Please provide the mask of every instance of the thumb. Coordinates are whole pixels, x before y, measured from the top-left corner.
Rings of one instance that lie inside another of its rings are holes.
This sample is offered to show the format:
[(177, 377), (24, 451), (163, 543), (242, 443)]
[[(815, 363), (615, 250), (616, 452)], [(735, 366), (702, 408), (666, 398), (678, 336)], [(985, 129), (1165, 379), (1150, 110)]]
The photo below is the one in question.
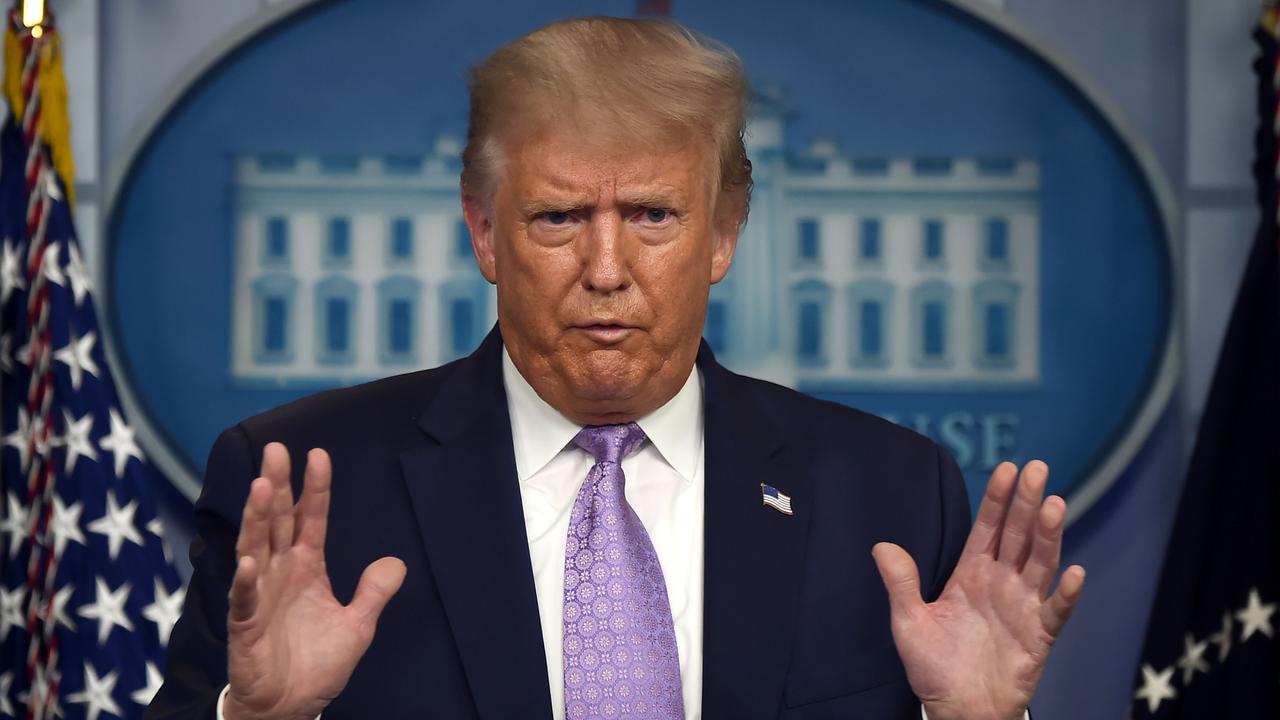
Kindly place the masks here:
[(369, 565), (362, 574), (349, 608), (368, 623), (375, 624), (388, 601), (401, 587), (406, 575), (406, 566), (400, 559), (393, 557), (383, 557)]
[(872, 552), (873, 558), (889, 596), (892, 614), (902, 619), (911, 619), (924, 604), (920, 591), (919, 573), (915, 562), (908, 552), (898, 545), (882, 541), (874, 546)]

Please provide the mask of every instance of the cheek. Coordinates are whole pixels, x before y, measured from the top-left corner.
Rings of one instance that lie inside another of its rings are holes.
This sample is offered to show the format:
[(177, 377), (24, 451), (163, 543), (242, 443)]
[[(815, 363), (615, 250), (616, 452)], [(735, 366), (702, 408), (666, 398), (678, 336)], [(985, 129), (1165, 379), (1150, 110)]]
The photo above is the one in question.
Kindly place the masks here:
[(680, 336), (672, 339), (677, 341), (694, 327), (700, 331), (709, 285), (710, 258), (708, 253), (682, 251), (678, 248), (650, 247), (651, 256), (636, 274), (647, 300), (654, 311), (658, 326), (664, 330), (664, 334)]
[(544, 247), (522, 237), (503, 241), (497, 252), (497, 286), (501, 313), (527, 318), (536, 326), (552, 324), (557, 316), (556, 309), (560, 307), (579, 275), (576, 261), (570, 247)]

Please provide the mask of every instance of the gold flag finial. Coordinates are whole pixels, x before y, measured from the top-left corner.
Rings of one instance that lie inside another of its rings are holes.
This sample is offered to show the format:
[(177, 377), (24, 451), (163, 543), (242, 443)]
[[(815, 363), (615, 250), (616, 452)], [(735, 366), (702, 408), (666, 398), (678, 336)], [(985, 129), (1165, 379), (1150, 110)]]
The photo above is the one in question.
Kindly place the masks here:
[(22, 22), (25, 27), (29, 28), (33, 36), (39, 39), (43, 34), (43, 26), (45, 14), (45, 4), (44, 0), (22, 0)]
[[(48, 146), (53, 165), (65, 186), (68, 200), (74, 208), (74, 166), (71, 149), (67, 91), (62, 64), (61, 44), (54, 13), (45, 11), (45, 3), (24, 0), (20, 7), (16, 2), (3, 30), (3, 70), (1, 87), (11, 113), (22, 122), (32, 124), (26, 130), (35, 129), (41, 142)], [(25, 15), (31, 5), (39, 5), (41, 24), (27, 28)], [(28, 118), (28, 100), (38, 94), (39, 98), (36, 111)]]

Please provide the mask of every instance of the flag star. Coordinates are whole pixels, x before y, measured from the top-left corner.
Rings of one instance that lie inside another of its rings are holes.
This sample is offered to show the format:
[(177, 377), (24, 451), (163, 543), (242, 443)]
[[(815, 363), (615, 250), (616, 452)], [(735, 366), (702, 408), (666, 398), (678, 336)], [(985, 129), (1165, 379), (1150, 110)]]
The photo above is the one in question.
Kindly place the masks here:
[(26, 343), (18, 348), (12, 355), (12, 360), (25, 367), (29, 367), (32, 363), (33, 344), (34, 340), (29, 338)]
[(63, 443), (66, 447), (65, 472), (71, 475), (78, 459), (82, 456), (94, 461), (98, 459), (97, 450), (90, 436), (93, 427), (94, 419), (91, 413), (87, 413), (78, 420), (64, 409), (63, 413), (64, 423), (64, 438)]
[(118, 626), (132, 633), (134, 628), (124, 609), (131, 587), (127, 581), (113, 592), (102, 577), (98, 575), (95, 579), (96, 591), (95, 603), (83, 605), (77, 612), (80, 616), (98, 621), (98, 639), (100, 645), (104, 645), (114, 626)]
[(65, 279), (60, 266), (59, 257), (61, 250), (61, 246), (55, 242), (51, 242), (45, 248), (41, 263), (41, 272), (49, 282), (60, 286), (65, 284)]
[(125, 468), (130, 457), (135, 457), (142, 461), (144, 456), (135, 439), (135, 430), (128, 426), (114, 407), (109, 410), (111, 432), (99, 439), (100, 448), (113, 454), (115, 473), (118, 479), (123, 477)]
[(64, 586), (56, 592), (49, 607), (42, 614), (42, 618), (47, 624), (51, 618), (56, 623), (64, 626), (73, 632), (77, 630), (75, 622), (66, 615), (66, 607), (74, 592), (74, 586), (69, 584)]
[(46, 421), (44, 417), (37, 416), (31, 419), (31, 428), (32, 446), (36, 455), (42, 459), (47, 458), (50, 447), (58, 442), (58, 437), (46, 435)]
[(63, 199), (61, 189), (58, 183), (56, 172), (51, 168), (47, 166), (46, 167), (42, 178), (45, 192), (50, 200), (57, 201)]
[(60, 679), (60, 674), (55, 668), (51, 674), (47, 674), (44, 663), (36, 663), (34, 677), (30, 688), (16, 696), (18, 700), (23, 706), (31, 708), (46, 708), (50, 711), (44, 717), (59, 717), (63, 715), (62, 710), (58, 703), (57, 693), (50, 694), (51, 687), (56, 687)]
[(22, 266), (21, 253), (10, 238), (6, 238), (3, 242), (2, 255), (0, 259), (0, 306), (7, 301), (11, 293), (16, 289), (20, 290), (26, 288), (24, 271)]
[(92, 288), (89, 274), (78, 249), (78, 245), (74, 243), (68, 243), (69, 254), (66, 272), (67, 277), (70, 281), (75, 302), (77, 307), (81, 304), (84, 298)]
[(8, 542), (8, 552), (10, 560), (15, 558), (17, 553), (26, 542), (29, 519), (29, 514), (25, 505), (11, 491), (7, 493), (7, 512), (4, 518), (0, 523), (0, 533), (8, 534), (10, 538)]
[(50, 523), (50, 531), (54, 537), (54, 555), (56, 559), (61, 557), (69, 541), (74, 541), (81, 545), (86, 545), (86, 539), (81, 530), (79, 525), (83, 507), (80, 502), (73, 503), (69, 506), (64, 505), (61, 499), (55, 495), (53, 499), (54, 503), (53, 514)]
[(32, 425), (29, 414), (25, 408), (20, 406), (18, 410), (18, 428), (4, 437), (4, 446), (14, 448), (19, 452), (20, 472), (26, 473), (30, 459)]
[(26, 586), (20, 586), (10, 591), (0, 585), (0, 642), (4, 641), (7, 637), (11, 628), (16, 627), (20, 629), (25, 629), (25, 620), (23, 616), (23, 607), (27, 590)]
[(1185, 651), (1176, 664), (1183, 670), (1182, 681), (1183, 686), (1189, 685), (1196, 672), (1208, 673), (1210, 667), (1203, 657), (1209, 646), (1209, 641), (1197, 643), (1189, 632), (1185, 638), (1184, 643)]
[(0, 674), (0, 715), (16, 716), (15, 709), (10, 700), (10, 696), (14, 675), (13, 671), (8, 671)]
[(164, 529), (163, 524), (158, 516), (146, 524), (147, 531), (154, 535), (159, 539), (163, 553), (166, 562), (172, 562), (171, 552), (167, 542), (164, 539)]
[(182, 607), (185, 596), (185, 589), (180, 587), (172, 594), (167, 592), (161, 579), (155, 578), (155, 601), (142, 609), (142, 616), (156, 624), (161, 645), (166, 647), (173, 627), (181, 615)]
[(150, 661), (145, 662), (147, 682), (145, 686), (134, 692), (130, 696), (133, 701), (145, 707), (149, 706), (153, 698), (160, 688), (163, 682), (163, 678), (157, 667)]
[(100, 377), (98, 368), (92, 356), (92, 351), (96, 338), (95, 332), (91, 331), (84, 336), (78, 338), (73, 331), (66, 345), (54, 353), (55, 360), (67, 364), (74, 390), (79, 391), (83, 378), (85, 372), (96, 377)]
[(1158, 672), (1148, 664), (1144, 664), (1141, 669), (1143, 677), (1143, 686), (1135, 694), (1135, 699), (1146, 700), (1149, 713), (1154, 714), (1164, 700), (1172, 700), (1178, 696), (1171, 684), (1175, 668), (1171, 667)]
[(133, 543), (143, 547), (144, 542), (134, 523), (134, 518), (138, 505), (137, 500), (132, 500), (122, 508), (118, 504), (113, 491), (107, 491), (107, 508), (104, 516), (88, 524), (87, 528), (92, 532), (107, 536), (109, 556), (112, 561), (116, 560), (123, 542), (126, 538)]
[(0, 370), (7, 374), (13, 374), (14, 368), (12, 353), (12, 333), (6, 333), (0, 334)]
[(1235, 613), (1235, 616), (1243, 626), (1241, 630), (1241, 642), (1247, 641), (1255, 632), (1260, 632), (1268, 638), (1273, 637), (1273, 629), (1270, 618), (1276, 611), (1277, 607), (1276, 603), (1263, 604), (1257, 589), (1253, 587), (1250, 591), (1246, 607)]
[(69, 695), (67, 699), (70, 703), (84, 704), (88, 706), (85, 711), (87, 720), (97, 720), (100, 713), (104, 712), (119, 718), (124, 714), (111, 695), (118, 680), (118, 672), (114, 670), (99, 678), (90, 663), (86, 661), (84, 665), (85, 669), (84, 691)]
[(1226, 612), (1223, 616), (1223, 624), (1220, 631), (1209, 636), (1208, 641), (1219, 646), (1218, 660), (1220, 663), (1225, 661), (1231, 649), (1233, 624), (1232, 616), (1230, 612)]

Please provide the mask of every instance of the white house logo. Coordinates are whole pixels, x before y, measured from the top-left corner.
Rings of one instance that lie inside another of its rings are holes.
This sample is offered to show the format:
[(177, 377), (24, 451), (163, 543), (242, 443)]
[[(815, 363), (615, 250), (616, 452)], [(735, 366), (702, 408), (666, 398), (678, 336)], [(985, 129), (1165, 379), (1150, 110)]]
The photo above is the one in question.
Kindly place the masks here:
[[(1014, 35), (973, 31), (985, 24), (935, 0), (831, 4), (797, 2), (784, 19), (769, 0), (742, 0), (732, 25), (710, 16), (676, 17), (729, 42), (742, 55), (759, 87), (747, 136), (756, 181), (751, 212), (730, 276), (712, 289), (703, 337), (729, 367), (891, 418), (936, 438), (958, 458), (974, 492), (999, 458), (1045, 457), (1055, 468), (1052, 488), (1086, 506), (1126, 464), (1163, 405), (1172, 379), (1173, 276), (1161, 182), (1086, 89)], [(312, 391), (441, 364), (471, 352), (495, 321), (495, 293), (476, 270), (458, 201), (465, 68), (493, 47), (569, 10), (500, 0), (464, 6), (333, 0), (288, 17), (274, 32), (233, 38), (223, 59), (202, 69), (217, 80), (186, 87), (156, 120), (113, 199), (108, 226), (111, 323), (127, 390), (165, 468), (188, 494), (195, 493), (206, 450), (221, 427)], [(380, 37), (356, 54), (326, 51), (347, 37)], [(485, 37), (455, 32), (456, 27), (486, 27)]]

